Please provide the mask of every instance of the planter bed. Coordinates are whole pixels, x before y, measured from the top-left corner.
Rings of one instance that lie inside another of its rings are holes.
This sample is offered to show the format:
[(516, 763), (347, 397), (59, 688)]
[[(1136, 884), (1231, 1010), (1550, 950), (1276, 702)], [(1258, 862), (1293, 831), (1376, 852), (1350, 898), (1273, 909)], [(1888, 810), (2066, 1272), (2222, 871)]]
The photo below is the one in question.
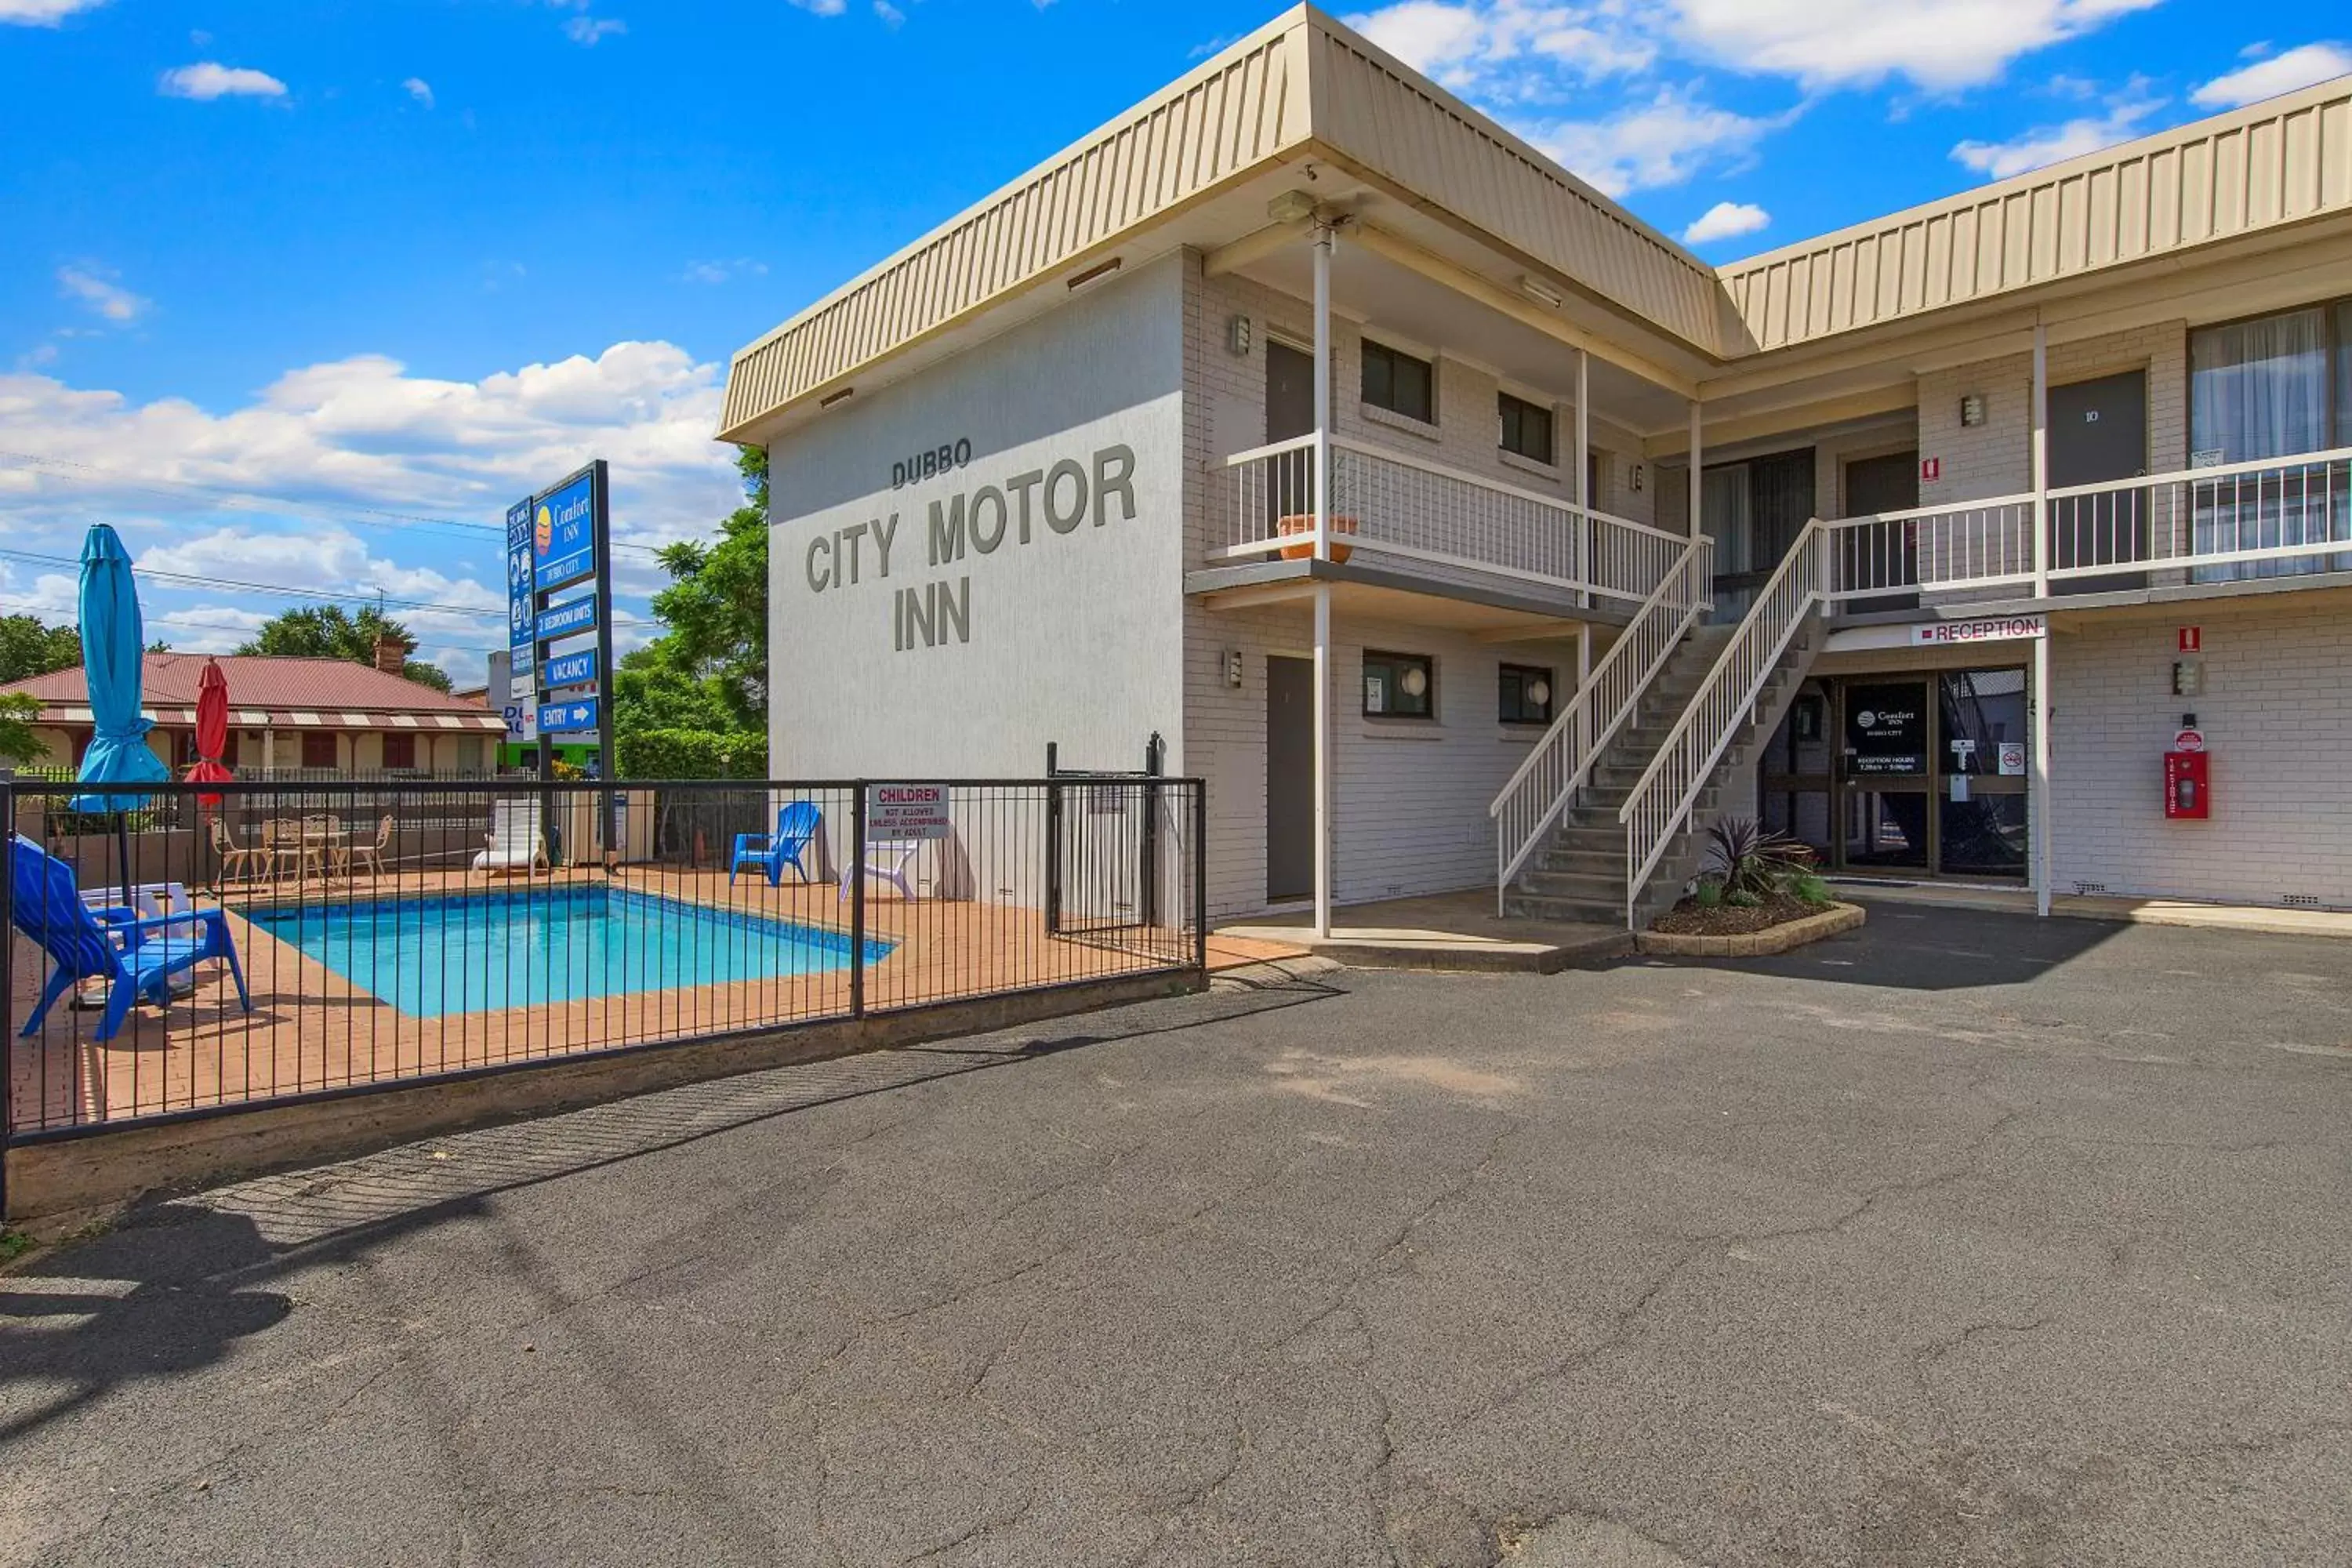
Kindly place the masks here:
[(1817, 907), (1783, 895), (1753, 908), (1717, 907), (1709, 910), (1686, 899), (1636, 939), (1640, 952), (1653, 954), (1706, 957), (1766, 956), (1784, 952), (1806, 943), (1861, 927), (1866, 917), (1860, 905), (1839, 903)]

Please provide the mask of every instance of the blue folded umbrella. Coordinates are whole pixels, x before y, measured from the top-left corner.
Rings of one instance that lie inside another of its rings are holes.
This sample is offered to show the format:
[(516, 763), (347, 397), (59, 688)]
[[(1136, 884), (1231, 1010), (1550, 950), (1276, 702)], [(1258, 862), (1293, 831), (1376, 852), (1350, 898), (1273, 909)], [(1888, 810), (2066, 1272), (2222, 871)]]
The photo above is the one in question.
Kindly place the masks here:
[[(94, 729), (77, 777), (84, 784), (140, 784), (169, 781), (170, 768), (148, 747), (145, 737), (153, 725), (142, 716), (143, 624), (129, 556), (111, 526), (100, 523), (90, 527), (82, 551), (79, 597), (84, 669)], [(142, 808), (149, 798), (142, 794), (92, 792), (74, 796), (71, 809), (83, 812), (125, 812)]]

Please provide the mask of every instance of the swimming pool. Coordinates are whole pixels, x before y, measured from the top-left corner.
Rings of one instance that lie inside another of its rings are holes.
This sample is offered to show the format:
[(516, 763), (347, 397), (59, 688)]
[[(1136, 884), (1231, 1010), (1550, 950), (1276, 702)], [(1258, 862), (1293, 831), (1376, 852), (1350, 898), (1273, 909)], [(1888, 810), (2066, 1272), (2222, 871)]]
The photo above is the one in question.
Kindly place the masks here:
[[(425, 1017), (828, 972), (848, 967), (854, 947), (847, 934), (619, 888), (545, 889), (256, 911), (250, 923), (409, 1016)], [(865, 955), (870, 963), (889, 952), (893, 944), (869, 940)]]

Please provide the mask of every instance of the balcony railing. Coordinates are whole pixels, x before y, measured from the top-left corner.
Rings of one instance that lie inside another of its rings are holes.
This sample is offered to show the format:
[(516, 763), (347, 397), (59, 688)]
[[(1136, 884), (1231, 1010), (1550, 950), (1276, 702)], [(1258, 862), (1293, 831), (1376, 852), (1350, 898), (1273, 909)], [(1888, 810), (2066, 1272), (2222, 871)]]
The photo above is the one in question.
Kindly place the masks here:
[[(1224, 515), (1219, 561), (1323, 556), (1339, 563), (1360, 558), (1415, 574), (1454, 582), (1556, 590), (1568, 604), (1632, 610), (1650, 597), (1680, 558), (1689, 541), (1664, 531), (1412, 456), (1343, 437), (1309, 435), (1235, 454), (1220, 464)], [(1319, 468), (1330, 474), (1328, 541), (1316, 535), (1316, 476)]]
[[(2049, 490), (2045, 576), (2054, 586), (2156, 571), (2189, 571), (2192, 582), (2352, 569), (2352, 447)], [(2037, 574), (2032, 543), (2035, 496), (2026, 493), (1829, 522), (1832, 600), (1843, 603), (1891, 595), (2032, 585)]]

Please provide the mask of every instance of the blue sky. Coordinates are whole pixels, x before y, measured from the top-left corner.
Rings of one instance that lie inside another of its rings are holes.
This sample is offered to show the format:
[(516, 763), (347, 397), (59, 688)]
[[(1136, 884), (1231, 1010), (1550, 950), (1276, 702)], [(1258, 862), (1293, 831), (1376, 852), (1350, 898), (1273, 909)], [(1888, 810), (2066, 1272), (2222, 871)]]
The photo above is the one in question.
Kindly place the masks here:
[[(655, 543), (703, 529), (732, 501), (726, 452), (709, 442), (727, 353), (822, 293), (1272, 16), (1271, 5), (1087, 0), (0, 0), (0, 610), (67, 611), (75, 544), (88, 521), (115, 521), (145, 567), (155, 631), (182, 647), (222, 647), (304, 589), (387, 596), (444, 663), (474, 670), (502, 615), (495, 528), (506, 500), (603, 454), (615, 465), (623, 591), (641, 616)], [(2171, 0), (1411, 0), (1343, 14), (1713, 260), (1726, 260), (2352, 68), (2352, 22), (2338, 5)]]

